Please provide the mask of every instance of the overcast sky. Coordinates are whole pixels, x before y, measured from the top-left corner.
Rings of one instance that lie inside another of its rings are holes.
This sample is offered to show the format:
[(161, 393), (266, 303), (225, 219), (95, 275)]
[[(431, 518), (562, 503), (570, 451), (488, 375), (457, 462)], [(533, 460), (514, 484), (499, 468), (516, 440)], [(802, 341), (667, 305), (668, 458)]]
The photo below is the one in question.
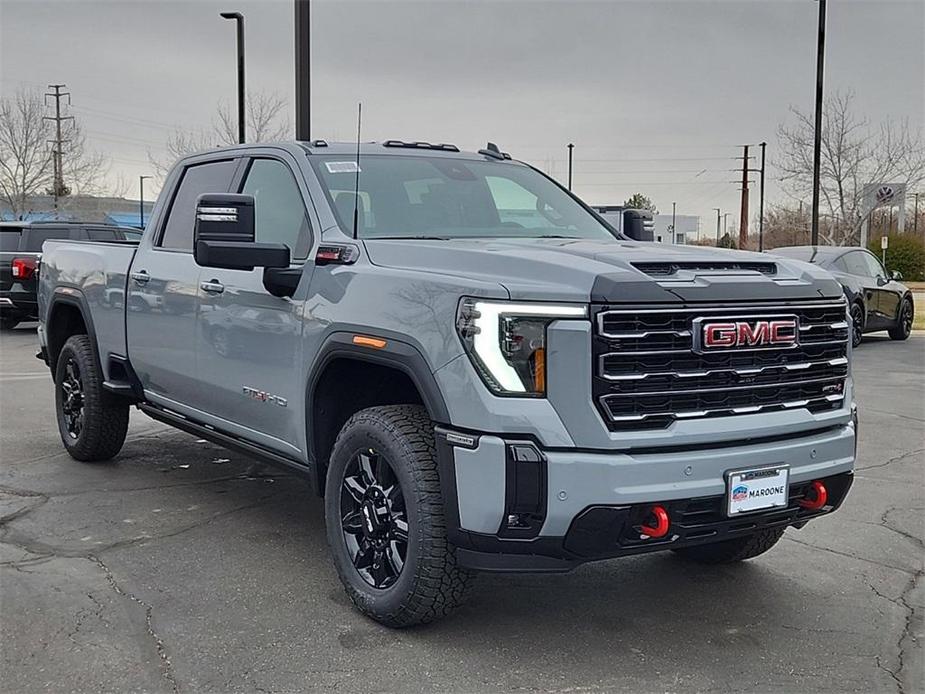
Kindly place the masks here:
[[(488, 140), (565, 180), (567, 142), (575, 142), (575, 190), (589, 203), (618, 204), (637, 190), (651, 196), (663, 213), (676, 201), (679, 213), (702, 214), (705, 234), (715, 227), (714, 206), (737, 214), (739, 202), (733, 172), (742, 144), (766, 140), (773, 160), (777, 127), (791, 107), (813, 109), (817, 4), (812, 0), (615, 0), (595, 2), (423, 2), (312, 1), (313, 138), (353, 139), (357, 101), (363, 101), (364, 140), (392, 138), (441, 141), (476, 150)], [(278, 93), (293, 103), (293, 10), (291, 0), (64, 2), (0, 0), (0, 87), (4, 91), (66, 82), (91, 146), (112, 157), (110, 178), (131, 181), (129, 196), (137, 196), (137, 176), (150, 173), (148, 151), (157, 156), (173, 127), (208, 128), (219, 100), (234, 101), (234, 24), (218, 17), (220, 10), (239, 10), (246, 15), (248, 87)], [(887, 117), (907, 118), (919, 129), (925, 122), (925, 1), (829, 0), (826, 90), (854, 90), (857, 110), (875, 122)], [(785, 199), (771, 172), (769, 202)]]

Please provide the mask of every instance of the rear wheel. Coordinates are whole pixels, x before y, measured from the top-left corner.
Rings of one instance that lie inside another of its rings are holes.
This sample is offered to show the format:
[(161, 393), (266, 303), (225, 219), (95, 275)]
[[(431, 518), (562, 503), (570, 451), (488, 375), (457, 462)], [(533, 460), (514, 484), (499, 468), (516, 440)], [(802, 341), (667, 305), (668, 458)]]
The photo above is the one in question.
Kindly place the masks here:
[(852, 323), (852, 347), (858, 347), (861, 343), (863, 337), (864, 323), (864, 312), (863, 305), (859, 303), (853, 303), (850, 312)]
[(467, 597), (473, 575), (457, 566), (452, 547), (448, 544), (436, 459), (433, 425), (423, 407), (407, 405), (372, 407), (355, 414), (341, 430), (332, 453), (326, 482), (325, 513), (328, 539), (337, 572), (351, 600), (361, 612), (390, 627), (404, 627), (432, 621), (449, 613)]
[(91, 341), (86, 335), (74, 335), (67, 340), (57, 360), (55, 376), (55, 393), (57, 420), (61, 439), (70, 456), (74, 459), (87, 462), (108, 460), (117, 454), (123, 445), (127, 430), (129, 417), (129, 404), (104, 390), (103, 381)]
[(894, 340), (906, 340), (911, 334), (914, 316), (914, 310), (912, 301), (907, 297), (902, 303), (900, 309), (898, 322), (896, 326), (888, 331), (890, 337)]
[(705, 564), (720, 564), (737, 562), (753, 558), (762, 554), (770, 549), (780, 540), (784, 533), (783, 527), (759, 531), (749, 536), (715, 543), (696, 546), (674, 550), (679, 556), (687, 560)]

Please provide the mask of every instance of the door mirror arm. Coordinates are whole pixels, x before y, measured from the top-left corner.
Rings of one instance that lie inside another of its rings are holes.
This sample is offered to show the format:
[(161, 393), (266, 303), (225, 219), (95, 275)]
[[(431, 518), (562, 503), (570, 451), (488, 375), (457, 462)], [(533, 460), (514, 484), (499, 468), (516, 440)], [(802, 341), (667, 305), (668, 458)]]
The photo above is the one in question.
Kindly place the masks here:
[(877, 281), (877, 285), (882, 287), (889, 283), (890, 280), (880, 275), (878, 275), (876, 279)]
[(302, 273), (302, 268), (278, 268), (266, 267), (263, 272), (263, 284), (268, 293), (274, 296), (282, 298), (292, 297), (296, 290), (301, 279)]

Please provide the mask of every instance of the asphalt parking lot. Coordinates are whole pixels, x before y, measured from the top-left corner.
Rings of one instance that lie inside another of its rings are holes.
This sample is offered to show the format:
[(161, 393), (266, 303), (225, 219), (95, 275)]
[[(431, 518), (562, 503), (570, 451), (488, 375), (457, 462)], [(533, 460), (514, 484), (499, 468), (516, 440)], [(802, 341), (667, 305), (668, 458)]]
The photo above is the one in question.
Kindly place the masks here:
[(904, 344), (873, 335), (855, 353), (854, 371), (861, 414), (861, 438), (856, 483), (842, 510), (799, 531), (790, 529), (776, 549), (750, 563), (705, 569), (662, 554), (587, 565), (566, 576), (482, 576), (470, 602), (454, 617), (423, 628), (390, 632), (351, 609), (330, 562), (324, 537), (321, 503), (299, 478), (254, 466), (248, 459), (153, 422), (135, 411), (124, 452), (113, 463), (89, 465), (72, 461), (62, 450), (54, 423), (52, 383), (35, 354), (35, 331), (25, 326), (0, 338), (0, 636), (2, 691), (398, 691), (843, 691), (912, 693), (925, 690), (923, 643), (925, 527), (925, 335), (918, 333)]

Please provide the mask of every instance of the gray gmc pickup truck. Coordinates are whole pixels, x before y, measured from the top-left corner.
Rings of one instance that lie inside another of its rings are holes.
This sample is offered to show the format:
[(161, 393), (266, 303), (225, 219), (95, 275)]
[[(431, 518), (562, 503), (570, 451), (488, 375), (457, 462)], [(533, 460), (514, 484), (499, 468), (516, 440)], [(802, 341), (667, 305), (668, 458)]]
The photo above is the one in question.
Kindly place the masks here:
[(41, 355), (53, 372), (60, 437), (73, 459), (96, 462), (117, 456), (126, 435), (130, 406), (186, 432), (306, 474), (324, 500), (327, 534), (334, 563), (348, 593), (360, 611), (391, 627), (435, 620), (461, 603), (477, 572), (559, 572), (589, 561), (669, 549), (685, 560), (713, 563), (741, 561), (769, 550), (786, 530), (838, 509), (852, 484), (857, 424), (852, 396), (850, 332), (842, 289), (826, 271), (799, 261), (741, 252), (637, 242), (623, 235), (555, 181), (490, 145), (477, 153), (460, 152), (455, 146), (389, 141), (356, 146), (316, 141), (226, 148), (182, 159), (170, 173), (139, 246), (61, 240), (45, 243), (39, 291)]

